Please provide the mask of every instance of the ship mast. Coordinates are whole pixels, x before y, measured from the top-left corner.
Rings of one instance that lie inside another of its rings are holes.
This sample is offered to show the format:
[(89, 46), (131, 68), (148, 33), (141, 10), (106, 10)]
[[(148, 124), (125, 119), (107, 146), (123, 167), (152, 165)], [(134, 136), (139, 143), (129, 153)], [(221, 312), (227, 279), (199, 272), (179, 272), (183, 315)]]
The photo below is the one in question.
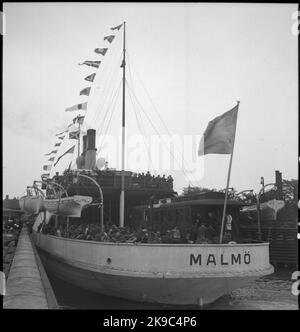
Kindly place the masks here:
[(124, 21), (123, 26), (123, 58), (121, 66), (123, 69), (123, 88), (122, 109), (122, 154), (121, 159), (122, 157), (121, 164), (121, 183), (120, 204), (120, 214), (119, 223), (120, 227), (124, 227), (124, 221), (125, 199), (125, 174), (124, 170), (125, 166), (125, 65), (126, 67), (125, 56), (126, 50), (125, 46), (126, 24)]

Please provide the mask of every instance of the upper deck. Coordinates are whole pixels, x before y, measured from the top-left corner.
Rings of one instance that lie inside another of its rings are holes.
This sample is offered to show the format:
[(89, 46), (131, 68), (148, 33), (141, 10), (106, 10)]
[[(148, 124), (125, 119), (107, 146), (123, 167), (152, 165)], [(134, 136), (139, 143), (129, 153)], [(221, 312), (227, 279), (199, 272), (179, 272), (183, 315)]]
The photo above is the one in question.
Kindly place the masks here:
[[(103, 192), (104, 199), (110, 199), (114, 200), (119, 198), (121, 187), (121, 171), (108, 169), (103, 171), (95, 170), (77, 170), (67, 171), (62, 175), (57, 175), (53, 177), (53, 180), (63, 186), (67, 191), (69, 195), (73, 195), (77, 194), (84, 195), (91, 195), (94, 197), (99, 197), (99, 191), (96, 185), (88, 179), (75, 176), (79, 174), (86, 175), (97, 181)], [(173, 179), (170, 177), (153, 176), (149, 173), (146, 174), (142, 173), (136, 173), (125, 171), (125, 186), (126, 196), (128, 199), (132, 199), (136, 202), (147, 200), (153, 195), (158, 198), (168, 197), (174, 195), (173, 186)]]

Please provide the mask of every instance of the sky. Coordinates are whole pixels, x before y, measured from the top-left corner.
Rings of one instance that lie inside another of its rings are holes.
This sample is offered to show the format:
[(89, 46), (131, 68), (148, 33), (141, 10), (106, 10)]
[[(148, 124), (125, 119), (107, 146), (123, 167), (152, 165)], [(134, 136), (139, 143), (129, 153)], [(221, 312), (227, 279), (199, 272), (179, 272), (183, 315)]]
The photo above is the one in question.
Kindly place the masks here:
[[(54, 149), (57, 138), (56, 134), (66, 129), (78, 112), (64, 112), (66, 108), (78, 103), (89, 101), (83, 131), (92, 128), (117, 140), (120, 135), (121, 119), (121, 65), (123, 29), (113, 31), (109, 29), (126, 21), (126, 98), (126, 142), (130, 141), (131, 136), (143, 134), (145, 146), (140, 149), (146, 151), (154, 134), (194, 137), (196, 146), (209, 121), (232, 108), (240, 101), (230, 184), (238, 190), (251, 189), (258, 190), (260, 186), (260, 177), (264, 175), (265, 183), (274, 182), (275, 170), (281, 170), (284, 179), (297, 178), (298, 160), (298, 65), (297, 36), (292, 33), (292, 15), (297, 9), (296, 4), (251, 4), (155, 3), (4, 3), (6, 33), (3, 38), (3, 195), (20, 197), (34, 180), (39, 180), (47, 159), (46, 154)], [(178, 168), (161, 169), (152, 164), (148, 168), (156, 174), (173, 174), (175, 190), (179, 192), (188, 184), (220, 189), (226, 188), (229, 155), (209, 155), (197, 157), (197, 148), (193, 146), (192, 157), (197, 159), (198, 167), (204, 170), (201, 176), (191, 177)], [(92, 68), (79, 64), (86, 60), (102, 60), (89, 96), (79, 96), (79, 91), (90, 85), (83, 78), (96, 71)], [(119, 168), (119, 161), (114, 158), (111, 145), (105, 148), (103, 140), (97, 138), (98, 157), (104, 157), (112, 168)], [(75, 144), (73, 140), (64, 140), (56, 156), (61, 155)], [(93, 52), (96, 47), (109, 49), (104, 57)], [(62, 169), (70, 163), (68, 156), (61, 159), (59, 165)], [(115, 34), (115, 40), (110, 44), (102, 39), (109, 34)], [(179, 150), (174, 151), (176, 161), (180, 161)], [(129, 150), (127, 157), (128, 161), (135, 159)], [(162, 152), (163, 157), (169, 154)]]

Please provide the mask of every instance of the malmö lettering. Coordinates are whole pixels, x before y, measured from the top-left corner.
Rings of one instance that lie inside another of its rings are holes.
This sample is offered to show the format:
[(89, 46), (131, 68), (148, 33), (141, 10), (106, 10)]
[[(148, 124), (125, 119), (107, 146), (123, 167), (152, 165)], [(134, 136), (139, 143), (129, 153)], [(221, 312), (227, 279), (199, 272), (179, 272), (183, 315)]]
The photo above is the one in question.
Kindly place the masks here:
[(236, 265), (245, 264), (247, 265), (251, 263), (251, 256), (249, 252), (242, 253), (244, 254), (237, 253), (225, 254), (227, 255), (221, 254), (222, 255), (210, 254), (206, 255), (198, 254), (199, 255), (190, 254), (190, 265), (216, 265)]

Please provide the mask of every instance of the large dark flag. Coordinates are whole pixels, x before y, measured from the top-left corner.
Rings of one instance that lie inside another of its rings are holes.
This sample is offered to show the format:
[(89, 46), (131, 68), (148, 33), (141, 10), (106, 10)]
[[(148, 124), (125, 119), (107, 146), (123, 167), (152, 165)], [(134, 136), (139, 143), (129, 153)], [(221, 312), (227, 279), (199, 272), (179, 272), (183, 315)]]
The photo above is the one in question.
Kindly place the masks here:
[(109, 28), (112, 30), (118, 30), (122, 27), (123, 23), (115, 27)]
[(101, 61), (84, 61), (83, 63), (79, 63), (79, 65), (84, 65), (91, 66), (97, 68), (99, 68)]
[(107, 40), (110, 44), (112, 42), (115, 37), (114, 35), (111, 35), (104, 37), (104, 41)]
[(217, 117), (208, 123), (208, 125), (201, 140), (198, 151), (199, 156), (207, 154), (231, 154), (233, 150), (237, 119), (238, 106), (237, 104), (234, 108)]
[(87, 109), (87, 102), (79, 104), (78, 104), (68, 108), (67, 107), (65, 111), (67, 112), (70, 111), (85, 110)]
[(85, 76), (85, 80), (90, 81), (88, 82), (93, 82), (95, 77), (96, 73), (92, 73), (94, 74), (91, 74), (86, 77)]
[(65, 155), (70, 153), (74, 153), (75, 145), (68, 150), (62, 155), (59, 157), (54, 165), (55, 167), (56, 165), (61, 158), (65, 156)]
[(59, 142), (54, 145), (56, 146), (60, 146), (61, 144), (61, 142)]
[(91, 88), (92, 87), (88, 87), (86, 88), (85, 88), (80, 91), (80, 95), (84, 95), (89, 96), (89, 95)]
[(104, 56), (106, 53), (108, 49), (109, 48), (96, 48), (94, 51), (95, 53), (100, 54)]

